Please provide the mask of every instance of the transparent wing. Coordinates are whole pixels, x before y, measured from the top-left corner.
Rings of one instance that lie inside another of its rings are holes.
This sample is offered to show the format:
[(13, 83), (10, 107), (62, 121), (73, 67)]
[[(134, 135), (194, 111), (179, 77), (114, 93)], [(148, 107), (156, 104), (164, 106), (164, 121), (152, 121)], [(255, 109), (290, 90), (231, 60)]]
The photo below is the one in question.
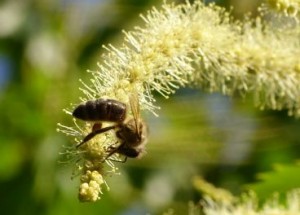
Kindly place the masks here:
[(135, 125), (137, 133), (140, 133), (138, 124), (139, 126), (140, 114), (140, 109), (139, 105), (138, 94), (137, 92), (132, 92), (134, 93), (131, 93), (129, 100), (130, 105), (132, 114), (135, 122)]

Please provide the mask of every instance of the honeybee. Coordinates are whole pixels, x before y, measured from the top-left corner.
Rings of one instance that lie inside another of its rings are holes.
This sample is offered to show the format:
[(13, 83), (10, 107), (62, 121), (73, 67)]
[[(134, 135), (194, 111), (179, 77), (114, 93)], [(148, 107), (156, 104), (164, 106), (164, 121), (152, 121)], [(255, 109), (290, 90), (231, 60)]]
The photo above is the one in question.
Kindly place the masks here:
[[(133, 117), (127, 117), (127, 106), (123, 103), (116, 100), (110, 99), (99, 99), (88, 101), (86, 103), (78, 105), (74, 110), (72, 115), (76, 118), (86, 121), (96, 122), (93, 127), (92, 131), (75, 147), (79, 147), (97, 135), (108, 131), (114, 129), (119, 142), (118, 146), (110, 146), (107, 151), (108, 155), (104, 160), (108, 159), (111, 156), (116, 153), (126, 156), (125, 157), (124, 163), (128, 157), (133, 158), (140, 157), (145, 150), (145, 146), (147, 141), (148, 131), (147, 127), (145, 123), (140, 116), (140, 109), (138, 100), (136, 94), (132, 94), (129, 100), (132, 116)], [(102, 128), (100, 121), (114, 122), (114, 125)]]

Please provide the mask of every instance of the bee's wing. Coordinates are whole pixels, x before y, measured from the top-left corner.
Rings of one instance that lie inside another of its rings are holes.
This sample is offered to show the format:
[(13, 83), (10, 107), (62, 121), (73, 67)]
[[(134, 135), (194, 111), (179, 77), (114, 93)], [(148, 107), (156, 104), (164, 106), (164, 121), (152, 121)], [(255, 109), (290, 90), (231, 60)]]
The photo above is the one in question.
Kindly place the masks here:
[(139, 126), (140, 114), (140, 109), (139, 105), (138, 94), (135, 92), (130, 95), (129, 101), (131, 109), (132, 114), (134, 119), (137, 133), (140, 133), (138, 124)]

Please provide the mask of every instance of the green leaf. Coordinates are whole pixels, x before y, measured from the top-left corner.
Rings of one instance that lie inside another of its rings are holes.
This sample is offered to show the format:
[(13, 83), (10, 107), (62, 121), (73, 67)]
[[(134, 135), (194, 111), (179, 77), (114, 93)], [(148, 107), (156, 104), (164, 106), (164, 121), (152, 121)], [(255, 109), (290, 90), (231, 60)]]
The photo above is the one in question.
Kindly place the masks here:
[(294, 164), (285, 165), (281, 164), (276, 164), (274, 167), (274, 171), (270, 172), (262, 173), (258, 174), (257, 177), (260, 181), (257, 182), (252, 184), (246, 185), (246, 189), (252, 190), (256, 192), (258, 197), (262, 200), (269, 198), (269, 197), (275, 193), (279, 193), (280, 197), (285, 197), (285, 194), (289, 191), (296, 188), (300, 188), (300, 163), (298, 162)]

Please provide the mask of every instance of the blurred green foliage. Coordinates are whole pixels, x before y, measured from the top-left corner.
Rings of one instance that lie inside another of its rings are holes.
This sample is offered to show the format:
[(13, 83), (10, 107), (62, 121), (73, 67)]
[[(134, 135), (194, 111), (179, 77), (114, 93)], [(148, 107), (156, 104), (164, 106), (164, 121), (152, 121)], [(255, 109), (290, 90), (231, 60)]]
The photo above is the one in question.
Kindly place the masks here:
[(279, 197), (280, 197), (283, 202), (285, 197), (283, 194), (285, 194), (290, 190), (299, 188), (300, 174), (300, 167), (299, 162), (296, 164), (291, 164), (285, 165), (279, 164), (275, 165), (274, 170), (270, 172), (267, 172), (259, 174), (258, 178), (262, 181), (248, 185), (247, 186), (248, 188), (254, 191), (260, 198), (264, 198), (266, 199), (271, 197), (270, 194), (275, 191), (279, 193), (276, 194), (281, 194)]
[[(299, 121), (288, 117), (285, 112), (259, 112), (252, 107), (251, 99), (229, 98), (218, 95), (208, 95), (192, 89), (180, 90), (171, 100), (164, 100), (158, 96), (158, 103), (161, 107), (159, 119), (149, 114), (144, 115), (150, 126), (150, 137), (147, 156), (140, 160), (130, 160), (126, 164), (116, 163), (122, 174), (108, 179), (110, 192), (106, 191), (101, 200), (93, 204), (82, 204), (77, 201), (78, 178), (71, 180), (75, 160), (65, 164), (60, 163), (63, 146), (70, 146), (70, 139), (56, 132), (56, 123), (61, 122), (68, 125), (72, 119), (61, 111), (71, 104), (79, 102), (79, 79), (88, 80), (86, 69), (97, 70), (96, 62), (101, 62), (101, 45), (109, 43), (117, 44), (122, 42), (121, 29), (131, 30), (132, 26), (141, 24), (138, 14), (144, 12), (149, 6), (157, 4), (161, 1), (152, 0), (108, 1), (102, 0), (74, 1), (68, 0), (58, 1), (18, 0), (0, 2), (0, 164), (0, 188), (2, 197), (0, 203), (2, 214), (90, 214), (144, 214), (148, 212), (159, 214), (173, 207), (178, 214), (185, 214), (188, 200), (198, 201), (201, 195), (192, 187), (191, 178), (195, 175), (201, 175), (214, 185), (230, 189), (234, 194), (242, 191), (243, 185), (256, 182), (256, 174), (263, 171), (270, 171), (275, 163), (293, 163), (299, 156)], [(255, 188), (263, 197), (273, 191), (266, 189), (262, 184)], [(286, 177), (299, 168), (280, 172)], [(275, 172), (274, 177), (278, 181), (282, 180)], [(273, 180), (273, 175), (269, 174), (268, 181)], [(277, 185), (284, 187), (284, 183)]]

